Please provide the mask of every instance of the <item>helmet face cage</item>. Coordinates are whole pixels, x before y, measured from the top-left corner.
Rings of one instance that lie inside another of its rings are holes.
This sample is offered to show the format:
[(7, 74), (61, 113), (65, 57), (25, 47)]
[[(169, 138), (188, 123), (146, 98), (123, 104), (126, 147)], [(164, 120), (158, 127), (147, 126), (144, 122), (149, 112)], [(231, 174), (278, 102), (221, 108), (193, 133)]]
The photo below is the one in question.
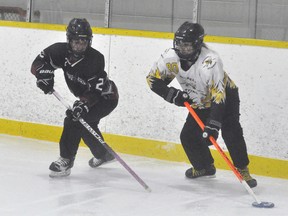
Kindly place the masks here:
[(79, 55), (83, 54), (86, 50), (88, 46), (91, 46), (92, 40), (92, 30), (87, 20), (85, 19), (84, 19), (75, 18), (70, 21), (68, 26), (66, 30), (66, 33), (68, 45), (71, 51), (75, 54)]
[(184, 41), (180, 39), (176, 39), (175, 41), (174, 39), (174, 48), (179, 56), (181, 58), (187, 60), (197, 51), (196, 46), (191, 42), (184, 42)]
[(195, 60), (200, 52), (201, 48), (203, 44), (204, 35), (204, 31), (203, 27), (199, 24), (195, 24), (190, 22), (185, 22), (185, 23), (181, 25), (177, 31), (176, 31), (173, 44), (175, 51), (179, 57), (180, 58), (184, 60), (191, 61)]
[(86, 38), (82, 38), (74, 39), (72, 38), (69, 43), (70, 48), (73, 53), (77, 55), (79, 55), (83, 54), (86, 50), (89, 44), (89, 42)]

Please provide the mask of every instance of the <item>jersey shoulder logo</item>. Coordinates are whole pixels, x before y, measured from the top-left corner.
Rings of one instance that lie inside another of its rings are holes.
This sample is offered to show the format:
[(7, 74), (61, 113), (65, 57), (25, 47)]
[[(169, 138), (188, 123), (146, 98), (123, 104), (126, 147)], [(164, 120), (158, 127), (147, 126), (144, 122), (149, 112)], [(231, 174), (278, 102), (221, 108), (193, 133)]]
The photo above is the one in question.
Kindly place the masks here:
[(202, 62), (203, 69), (204, 68), (210, 69), (213, 68), (215, 66), (217, 62), (216, 63), (216, 58), (215, 58), (211, 56), (207, 56)]

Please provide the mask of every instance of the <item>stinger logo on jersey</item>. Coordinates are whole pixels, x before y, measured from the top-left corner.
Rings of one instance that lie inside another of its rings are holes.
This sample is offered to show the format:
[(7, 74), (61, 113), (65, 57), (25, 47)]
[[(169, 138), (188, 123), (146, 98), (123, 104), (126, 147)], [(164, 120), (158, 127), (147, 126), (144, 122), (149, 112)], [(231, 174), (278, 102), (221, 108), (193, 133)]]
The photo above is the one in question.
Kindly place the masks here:
[(208, 56), (203, 60), (202, 64), (203, 68), (211, 69), (212, 68), (216, 65), (216, 59), (210, 56)]

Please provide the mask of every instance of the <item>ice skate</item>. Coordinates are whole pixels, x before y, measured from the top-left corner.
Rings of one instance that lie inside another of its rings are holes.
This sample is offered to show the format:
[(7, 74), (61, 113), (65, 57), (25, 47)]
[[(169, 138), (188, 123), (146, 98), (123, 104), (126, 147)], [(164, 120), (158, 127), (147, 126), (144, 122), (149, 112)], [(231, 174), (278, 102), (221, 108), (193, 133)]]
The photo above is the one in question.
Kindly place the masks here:
[(94, 157), (89, 160), (89, 166), (93, 168), (95, 168), (101, 166), (102, 164), (106, 164), (106, 163), (114, 161), (114, 159), (115, 159), (113, 155), (108, 152), (103, 156), (104, 157), (98, 159)]
[(256, 179), (253, 179), (250, 174), (249, 171), (248, 167), (246, 167), (242, 169), (238, 168), (237, 169), (245, 181), (246, 181), (250, 188), (256, 187), (257, 186), (257, 182)]
[(58, 177), (64, 177), (69, 176), (71, 172), (71, 168), (73, 167), (74, 163), (72, 160), (60, 157), (57, 161), (52, 162), (49, 168), (51, 171), (49, 175), (51, 178)]
[(204, 169), (198, 170), (194, 169), (193, 167), (188, 169), (185, 173), (185, 175), (187, 178), (191, 178), (192, 179), (205, 176), (213, 178), (214, 176), (215, 178), (216, 169), (214, 165), (215, 164), (211, 164), (210, 166)]

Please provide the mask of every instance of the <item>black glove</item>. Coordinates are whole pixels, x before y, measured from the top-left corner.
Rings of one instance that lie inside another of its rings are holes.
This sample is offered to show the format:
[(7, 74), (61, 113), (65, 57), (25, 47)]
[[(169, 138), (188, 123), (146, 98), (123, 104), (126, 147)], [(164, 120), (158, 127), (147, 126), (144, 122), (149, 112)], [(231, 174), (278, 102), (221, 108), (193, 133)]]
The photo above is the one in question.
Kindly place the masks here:
[(184, 106), (184, 102), (192, 103), (192, 101), (189, 97), (188, 93), (184, 91), (179, 90), (173, 87), (170, 87), (169, 91), (165, 99), (167, 101), (171, 103), (173, 103), (178, 106)]
[[(76, 100), (73, 105), (72, 112), (73, 120), (76, 121), (80, 119), (78, 118), (83, 118), (89, 111), (88, 103), (83, 101), (77, 100)], [(69, 114), (67, 116), (67, 110), (66, 113), (67, 117)]]
[(209, 139), (210, 135), (211, 136), (216, 140), (217, 140), (219, 133), (219, 131), (221, 127), (221, 123), (217, 121), (213, 120), (208, 120), (203, 132), (202, 136), (202, 140), (205, 145), (212, 145), (211, 141)]
[[(37, 87), (39, 87), (45, 94), (49, 93), (53, 93), (52, 92), (54, 85), (54, 69), (51, 69), (51, 66), (49, 66), (45, 65), (37, 70), (36, 73), (37, 83), (36, 81)], [(48, 67), (49, 67), (49, 69), (45, 69)]]

